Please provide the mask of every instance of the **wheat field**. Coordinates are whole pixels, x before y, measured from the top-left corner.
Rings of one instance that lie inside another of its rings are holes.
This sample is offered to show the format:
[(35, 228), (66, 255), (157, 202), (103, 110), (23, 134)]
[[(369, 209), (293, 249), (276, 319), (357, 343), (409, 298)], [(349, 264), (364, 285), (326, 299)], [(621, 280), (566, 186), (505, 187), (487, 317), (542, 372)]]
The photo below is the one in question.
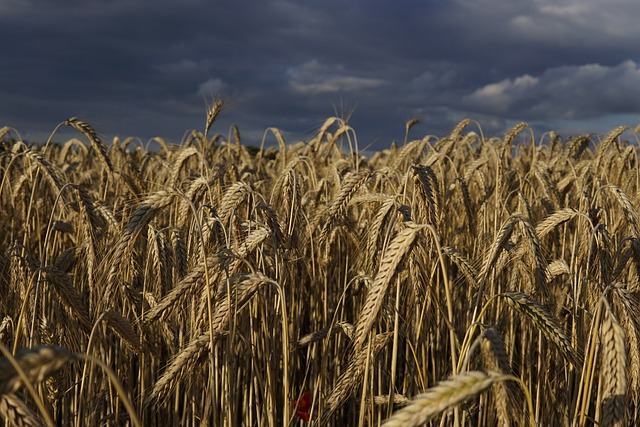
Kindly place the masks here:
[(69, 127), (78, 137), (56, 144), (26, 145), (14, 128), (0, 128), (0, 414), (6, 425), (115, 426), (471, 426), (626, 426), (640, 423), (640, 305), (640, 231), (639, 227), (640, 183), (637, 140), (631, 130), (621, 126), (604, 135), (578, 135), (564, 139), (552, 133), (538, 136), (523, 122), (500, 136), (486, 137), (478, 124), (464, 119), (447, 136), (414, 138), (408, 121), (403, 142), (365, 158), (359, 151), (356, 131), (339, 118), (329, 118), (309, 140), (290, 144), (276, 128), (267, 129), (261, 147), (244, 146), (237, 126), (224, 135), (212, 133), (223, 103), (217, 102), (207, 112), (204, 131), (193, 131), (175, 145), (156, 137), (157, 151), (132, 138), (104, 143), (89, 123), (73, 118), (55, 128)]

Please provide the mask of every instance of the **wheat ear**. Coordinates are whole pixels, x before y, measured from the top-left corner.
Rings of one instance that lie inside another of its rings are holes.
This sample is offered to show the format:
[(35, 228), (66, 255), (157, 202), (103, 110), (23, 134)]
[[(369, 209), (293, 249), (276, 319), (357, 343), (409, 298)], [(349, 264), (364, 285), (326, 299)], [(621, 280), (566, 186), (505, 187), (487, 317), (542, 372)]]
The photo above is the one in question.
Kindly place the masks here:
[(93, 128), (88, 124), (77, 119), (74, 117), (65, 121), (64, 125), (72, 127), (76, 129), (85, 135), (95, 149), (101, 162), (103, 162), (111, 173), (114, 171), (112, 163), (107, 153), (107, 147), (101, 140)]
[[(26, 379), (31, 383), (40, 383), (48, 377), (60, 369), (69, 361), (75, 358), (73, 354), (60, 347), (54, 346), (41, 346), (31, 349), (20, 350), (14, 358), (20, 369), (24, 372)], [(20, 389), (25, 384), (23, 379), (9, 359), (4, 358), (0, 360), (0, 394), (12, 393)]]
[(614, 315), (607, 301), (604, 299), (606, 314), (601, 325), (600, 336), (602, 355), (602, 376), (604, 383), (603, 387), (602, 416), (601, 426), (625, 426), (625, 405), (627, 389), (627, 362), (624, 332)]
[(22, 399), (20, 399), (15, 393), (0, 395), (0, 416), (4, 419), (7, 426), (26, 427), (39, 427), (44, 425), (39, 419), (34, 411), (29, 408)]
[(398, 233), (389, 246), (380, 264), (380, 268), (368, 293), (364, 304), (359, 316), (354, 335), (354, 346), (356, 351), (362, 348), (375, 321), (381, 307), (389, 285), (396, 273), (398, 267), (414, 243), (418, 232), (422, 228), (413, 224), (409, 224), (406, 228)]
[[(486, 328), (482, 334), (481, 353), (486, 371), (509, 375), (511, 374), (511, 367), (505, 345), (503, 340), (499, 333), (493, 328)], [(496, 417), (499, 427), (507, 427), (511, 426), (511, 419), (509, 409), (509, 402), (512, 395), (509, 391), (508, 387), (508, 383), (501, 381), (492, 386), (492, 392), (494, 396), (494, 402), (496, 410)]]
[(413, 399), (412, 403), (396, 412), (384, 422), (383, 427), (411, 427), (420, 425), (432, 419), (439, 414), (448, 409), (452, 408), (469, 399), (485, 391), (496, 382), (506, 379), (506, 376), (486, 373), (478, 371), (468, 371), (460, 374), (449, 380), (440, 383)]
[(372, 341), (371, 350), (372, 355), (366, 347), (357, 352), (345, 370), (339, 378), (331, 393), (328, 398), (320, 420), (320, 425), (327, 425), (332, 414), (350, 397), (355, 393), (362, 380), (367, 364), (367, 359), (373, 360), (380, 351), (386, 346), (393, 334), (389, 332), (377, 334)]
[(575, 367), (580, 368), (581, 364), (581, 358), (571, 344), (571, 340), (559, 324), (546, 308), (541, 304), (533, 299), (527, 294), (519, 292), (507, 292), (500, 295), (506, 299), (508, 304), (522, 314), (535, 326), (541, 330), (546, 338), (550, 340), (567, 360), (571, 362)]

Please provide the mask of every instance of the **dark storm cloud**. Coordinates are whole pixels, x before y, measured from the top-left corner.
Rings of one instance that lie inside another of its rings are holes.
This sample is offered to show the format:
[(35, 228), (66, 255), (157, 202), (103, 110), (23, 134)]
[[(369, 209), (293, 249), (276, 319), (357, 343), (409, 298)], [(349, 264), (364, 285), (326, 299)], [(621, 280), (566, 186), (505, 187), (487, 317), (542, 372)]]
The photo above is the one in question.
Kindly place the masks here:
[(277, 126), (293, 139), (307, 137), (330, 115), (354, 112), (350, 120), (363, 146), (376, 140), (379, 148), (404, 137), (404, 122), (417, 115), (423, 120), (415, 133), (443, 135), (464, 116), (478, 119), (491, 131), (500, 132), (517, 120), (534, 121), (537, 127), (580, 127), (589, 118), (609, 116), (614, 126), (616, 117), (627, 119), (639, 111), (638, 28), (634, 18), (640, 15), (640, 2), (613, 0), (605, 5), (595, 0), (536, 1), (466, 0), (441, 1), (329, 0), (322, 1), (262, 0), (209, 2), (201, 0), (147, 2), (140, 0), (83, 1), (7, 0), (0, 2), (0, 48), (4, 53), (0, 81), (0, 122), (34, 134), (50, 132), (59, 121), (77, 115), (107, 135), (165, 136), (177, 141), (187, 129), (203, 127), (205, 104), (215, 97), (223, 97), (229, 104), (214, 129), (224, 135), (233, 122), (253, 144), (269, 126)]

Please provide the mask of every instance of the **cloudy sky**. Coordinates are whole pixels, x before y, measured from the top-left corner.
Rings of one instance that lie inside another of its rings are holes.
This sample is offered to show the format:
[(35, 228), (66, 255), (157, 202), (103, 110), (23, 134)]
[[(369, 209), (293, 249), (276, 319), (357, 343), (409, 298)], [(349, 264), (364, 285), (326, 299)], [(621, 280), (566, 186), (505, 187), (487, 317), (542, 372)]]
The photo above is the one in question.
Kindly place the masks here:
[(266, 127), (279, 127), (291, 143), (308, 138), (328, 116), (349, 116), (361, 147), (387, 148), (392, 140), (403, 140), (405, 121), (417, 116), (422, 122), (412, 130), (414, 136), (445, 135), (459, 120), (468, 117), (478, 121), (484, 132), (495, 136), (519, 121), (528, 121), (538, 134), (551, 129), (564, 133), (605, 132), (618, 125), (636, 126), (640, 119), (640, 2), (633, 0), (395, 0), (208, 0), (0, 0), (0, 124), (14, 127), (27, 139), (43, 138), (62, 120), (75, 116), (93, 125), (101, 136), (137, 136), (143, 140), (160, 135), (178, 143), (186, 130), (203, 129), (206, 103), (222, 97), (228, 104), (212, 131), (227, 135), (230, 125), (237, 124), (246, 144), (258, 144)]

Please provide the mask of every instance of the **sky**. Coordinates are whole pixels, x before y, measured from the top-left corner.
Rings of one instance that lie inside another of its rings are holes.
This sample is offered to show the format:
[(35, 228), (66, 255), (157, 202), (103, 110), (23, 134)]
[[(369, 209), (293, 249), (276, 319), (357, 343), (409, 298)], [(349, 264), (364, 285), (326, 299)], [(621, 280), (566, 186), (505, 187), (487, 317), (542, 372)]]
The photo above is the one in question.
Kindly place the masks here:
[[(204, 130), (207, 104), (222, 98), (226, 106), (210, 132), (227, 135), (232, 124), (238, 125), (244, 144), (259, 145), (266, 128), (279, 127), (288, 143), (309, 139), (329, 116), (348, 118), (361, 148), (381, 149), (404, 139), (406, 121), (419, 118), (408, 139), (419, 139), (426, 135), (445, 136), (461, 119), (470, 118), (486, 135), (499, 136), (519, 121), (527, 121), (538, 137), (550, 130), (569, 135), (588, 132), (605, 133), (618, 125), (637, 126), (640, 120), (640, 2), (633, 0), (393, 0), (145, 0), (0, 0), (0, 126), (12, 126), (27, 140), (45, 139), (65, 118), (76, 117), (91, 124), (104, 139), (133, 136), (143, 141), (159, 136), (178, 143), (190, 129)], [(71, 129), (65, 129), (56, 136), (79, 136)]]

